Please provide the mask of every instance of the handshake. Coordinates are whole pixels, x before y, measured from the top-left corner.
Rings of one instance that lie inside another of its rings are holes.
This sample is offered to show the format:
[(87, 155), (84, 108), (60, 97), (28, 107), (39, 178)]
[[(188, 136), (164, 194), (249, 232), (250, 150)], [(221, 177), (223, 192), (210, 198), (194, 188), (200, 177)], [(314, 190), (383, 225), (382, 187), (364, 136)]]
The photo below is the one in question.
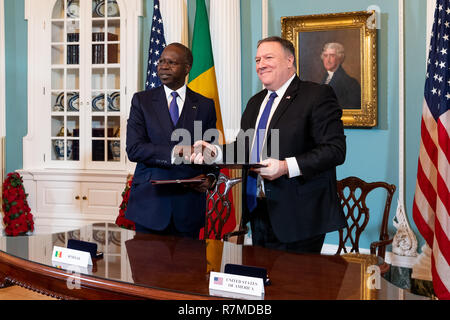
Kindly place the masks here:
[(220, 150), (215, 146), (204, 141), (199, 140), (195, 142), (193, 146), (180, 145), (176, 145), (173, 149), (172, 153), (173, 159), (173, 164), (213, 164), (217, 162), (221, 157), (219, 156)]
[[(221, 164), (223, 161), (223, 154), (221, 149), (217, 146), (208, 143), (200, 140), (195, 142), (193, 146), (187, 146), (177, 145), (173, 148), (172, 159), (172, 164)], [(289, 168), (286, 160), (279, 160), (272, 158), (268, 158), (254, 165), (250, 170), (258, 174), (263, 178), (269, 180), (274, 180), (284, 175), (289, 176)]]

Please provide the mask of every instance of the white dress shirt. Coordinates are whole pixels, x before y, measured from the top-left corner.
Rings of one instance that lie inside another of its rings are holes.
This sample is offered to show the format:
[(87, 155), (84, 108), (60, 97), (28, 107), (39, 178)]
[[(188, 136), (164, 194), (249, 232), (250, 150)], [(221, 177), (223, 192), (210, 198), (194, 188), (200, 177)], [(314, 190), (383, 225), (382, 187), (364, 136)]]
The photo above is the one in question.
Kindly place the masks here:
[[(179, 89), (175, 91), (178, 93), (177, 100), (179, 114), (180, 117), (181, 115), (184, 104), (186, 96), (186, 85), (181, 86)], [(165, 92), (168, 104), (168, 110), (169, 108), (173, 98), (172, 94), (171, 94), (174, 90), (171, 89), (164, 85), (163, 85)], [(172, 165), (175, 161), (175, 157), (172, 149), (171, 157), (171, 161)]]
[[(277, 96), (274, 100), (268, 120), (267, 124), (267, 128), (268, 128), (273, 115), (277, 108), (287, 89), (291, 83), (295, 76), (295, 73), (291, 78), (286, 81), (279, 89), (275, 91)], [(288, 173), (289, 177), (293, 177), (298, 176), (301, 174), (298, 164), (295, 157), (285, 158), (288, 168)], [(257, 119), (256, 123), (256, 127), (259, 122), (261, 117), (270, 95), (273, 92), (269, 90), (266, 96), (261, 105)], [(254, 145), (256, 134), (253, 139), (252, 146)], [(267, 129), (265, 133), (264, 142), (267, 136)], [(260, 156), (261, 159), (261, 153)]]
[(327, 80), (326, 78), (325, 84), (329, 84), (329, 83), (331, 80), (334, 74), (334, 72), (328, 71), (327, 70), (328, 75)]
[[(177, 90), (176, 91), (178, 94), (177, 99), (177, 103), (179, 112), (179, 116), (180, 116), (184, 105), (186, 94), (186, 85), (184, 85)], [(163, 85), (165, 92), (168, 104), (168, 110), (170, 106), (170, 104), (172, 101), (173, 97), (171, 94), (174, 90), (171, 89), (164, 85)]]
[[(268, 128), (272, 118), (277, 108), (287, 89), (296, 75), (294, 74), (291, 78), (286, 81), (279, 89), (275, 91), (277, 96), (274, 100), (269, 116), (266, 128)], [(290, 178), (295, 177), (301, 175), (301, 172), (295, 157), (290, 157), (285, 159), (288, 167), (288, 177)], [(261, 117), (265, 107), (269, 99), (270, 95), (273, 91), (268, 91), (266, 96), (261, 105), (257, 119), (255, 127), (257, 128)], [(264, 180), (258, 175), (257, 183), (258, 189), (257, 195), (260, 197), (264, 196)], [(256, 134), (255, 133), (252, 144), (253, 149), (256, 138)], [(266, 139), (268, 130), (265, 130), (264, 143)], [(261, 153), (260, 158), (261, 160)]]
[[(277, 96), (274, 100), (268, 120), (266, 128), (268, 128), (272, 117), (276, 110), (287, 89), (296, 75), (294, 74), (291, 78), (286, 81), (279, 89), (275, 91)], [(288, 178), (296, 177), (301, 175), (301, 171), (295, 157), (290, 157), (285, 159), (288, 167)], [(255, 127), (255, 132), (265, 107), (268, 101), (270, 94), (274, 91), (268, 91), (268, 92), (260, 107)], [(258, 192), (259, 196), (263, 196), (264, 190), (264, 183), (260, 176), (258, 176)], [(216, 160), (217, 163), (221, 163), (223, 159), (223, 156), (220, 148), (216, 148), (218, 152)], [(253, 138), (252, 147), (253, 147), (255, 141), (256, 133)], [(265, 141), (267, 134), (267, 129), (265, 133), (264, 139)]]

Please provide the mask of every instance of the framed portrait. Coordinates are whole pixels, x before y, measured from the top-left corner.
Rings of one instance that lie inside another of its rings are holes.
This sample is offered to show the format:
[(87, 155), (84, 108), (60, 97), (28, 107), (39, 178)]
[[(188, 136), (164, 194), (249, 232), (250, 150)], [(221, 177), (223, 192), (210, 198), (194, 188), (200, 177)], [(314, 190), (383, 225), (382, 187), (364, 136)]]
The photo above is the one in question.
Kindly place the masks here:
[(299, 77), (303, 80), (329, 84), (334, 89), (339, 103), (343, 109), (342, 119), (345, 127), (373, 127), (377, 125), (377, 45), (375, 21), (375, 12), (371, 11), (351, 12), (285, 17), (281, 18), (282, 37), (289, 40), (294, 44), (296, 51), (297, 70)]

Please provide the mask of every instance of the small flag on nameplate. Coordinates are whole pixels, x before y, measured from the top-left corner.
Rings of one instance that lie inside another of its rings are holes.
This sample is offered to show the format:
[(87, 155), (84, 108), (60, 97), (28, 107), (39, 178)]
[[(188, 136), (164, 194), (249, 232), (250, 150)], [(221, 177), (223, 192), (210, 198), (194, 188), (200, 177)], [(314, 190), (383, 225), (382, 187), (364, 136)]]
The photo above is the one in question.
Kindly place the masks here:
[(149, 48), (148, 60), (147, 73), (147, 77), (145, 89), (147, 90), (155, 88), (160, 86), (161, 82), (157, 74), (157, 67), (160, 56), (166, 45), (164, 34), (163, 22), (160, 10), (160, 5), (159, 0), (154, 0), (153, 14)]
[(56, 251), (55, 253), (55, 257), (60, 258), (62, 257), (62, 252), (60, 251)]
[(221, 285), (223, 284), (223, 278), (221, 277), (214, 277), (214, 284)]

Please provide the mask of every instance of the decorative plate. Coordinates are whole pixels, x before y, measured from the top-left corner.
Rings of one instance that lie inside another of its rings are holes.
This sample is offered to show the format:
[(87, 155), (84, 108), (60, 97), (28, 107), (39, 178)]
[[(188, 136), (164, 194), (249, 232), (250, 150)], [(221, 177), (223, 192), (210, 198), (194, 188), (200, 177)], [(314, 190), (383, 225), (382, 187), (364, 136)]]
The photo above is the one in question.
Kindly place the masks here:
[[(116, 1), (114, 0), (108, 0), (107, 8), (108, 12), (108, 17), (115, 17), (119, 16), (119, 7)], [(100, 0), (97, 4), (95, 8), (95, 13), (100, 17), (104, 17), (105, 15), (105, 2), (104, 0)]]
[(104, 94), (99, 94), (93, 99), (92, 104), (92, 109), (94, 112), (97, 111), (104, 111), (105, 105), (104, 98)]
[(79, 111), (79, 94), (77, 93), (69, 93), (67, 94), (68, 98), (68, 111), (76, 112)]
[(62, 92), (57, 96), (56, 101), (52, 109), (52, 111), (57, 112), (63, 112), (64, 110), (64, 92)]
[(79, 3), (74, 1), (75, 0), (69, 0), (67, 6), (67, 16), (71, 18), (79, 18), (80, 10)]
[(111, 111), (120, 111), (120, 92), (114, 92), (109, 96), (108, 103), (108, 110)]

